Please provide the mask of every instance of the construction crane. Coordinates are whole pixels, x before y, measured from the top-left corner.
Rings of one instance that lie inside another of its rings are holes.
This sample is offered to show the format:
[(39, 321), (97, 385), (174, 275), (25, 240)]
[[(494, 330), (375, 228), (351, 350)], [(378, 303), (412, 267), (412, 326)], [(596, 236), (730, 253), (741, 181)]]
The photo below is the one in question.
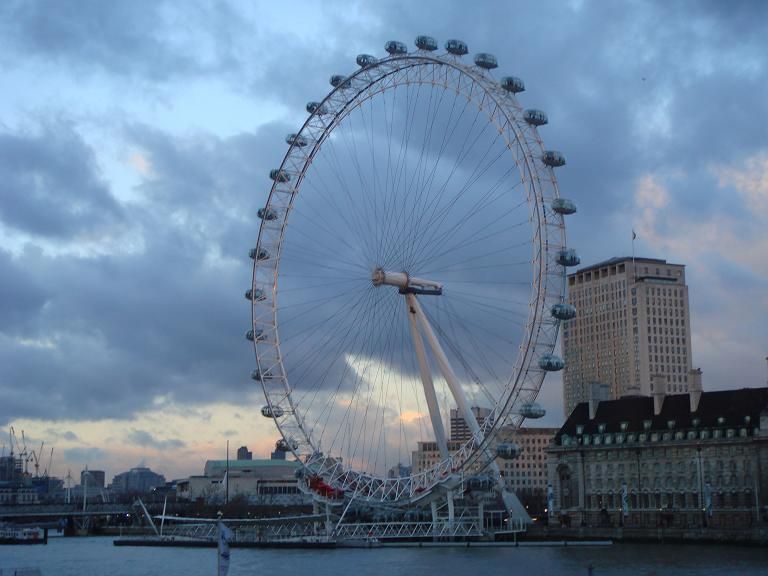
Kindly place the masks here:
[(52, 473), (52, 461), (53, 457), (54, 447), (51, 447), (48, 463), (47, 467), (44, 469), (44, 473), (43, 474), (45, 478), (49, 477)]

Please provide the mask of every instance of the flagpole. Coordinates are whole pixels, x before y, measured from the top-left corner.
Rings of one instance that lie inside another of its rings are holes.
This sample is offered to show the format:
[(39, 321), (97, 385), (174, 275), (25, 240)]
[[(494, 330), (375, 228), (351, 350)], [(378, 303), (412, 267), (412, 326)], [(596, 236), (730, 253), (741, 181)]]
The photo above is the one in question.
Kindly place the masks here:
[(636, 234), (633, 228), (632, 231), (632, 258), (633, 280), (633, 284), (636, 283), (636, 275), (635, 254), (635, 244)]

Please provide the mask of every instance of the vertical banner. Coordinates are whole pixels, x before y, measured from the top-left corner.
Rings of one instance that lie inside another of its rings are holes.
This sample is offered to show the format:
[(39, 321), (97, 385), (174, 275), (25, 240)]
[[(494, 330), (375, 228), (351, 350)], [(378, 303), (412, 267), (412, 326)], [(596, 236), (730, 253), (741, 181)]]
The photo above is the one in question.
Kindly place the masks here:
[(552, 484), (548, 484), (547, 489), (547, 503), (548, 517), (550, 518), (554, 517), (554, 507), (555, 503), (554, 498), (554, 492)]
[(629, 514), (628, 490), (626, 482), (622, 482), (621, 487), (621, 507), (623, 516), (626, 518)]
[(218, 523), (218, 576), (226, 576), (228, 572), (230, 559), (230, 551), (228, 543), (233, 535), (232, 531), (220, 521)]
[(706, 482), (704, 488), (704, 507), (707, 517), (712, 517), (712, 494), (710, 482)]

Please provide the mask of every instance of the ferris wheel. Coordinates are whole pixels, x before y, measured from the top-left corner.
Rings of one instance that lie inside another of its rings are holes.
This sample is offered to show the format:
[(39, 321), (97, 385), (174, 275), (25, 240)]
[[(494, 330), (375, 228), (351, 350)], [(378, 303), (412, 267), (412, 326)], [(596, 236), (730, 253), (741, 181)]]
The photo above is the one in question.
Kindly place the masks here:
[[(269, 173), (272, 183), (266, 203), (258, 211), (260, 226), (255, 247), (249, 252), (253, 262), (252, 286), (245, 294), (251, 305), (252, 325), (246, 336), (254, 346), (256, 365), (251, 377), (262, 386), (267, 401), (260, 413), (273, 420), (282, 436), (280, 443), (302, 463), (303, 476), (327, 497), (351, 496), (373, 502), (412, 503), (487, 466), (499, 477), (496, 459), (516, 457), (515, 447), (501, 440), (500, 432), (520, 425), (523, 419), (544, 415), (535, 401), (547, 372), (561, 370), (565, 363), (553, 353), (560, 323), (575, 316), (575, 309), (564, 301), (566, 267), (579, 264), (577, 253), (566, 247), (564, 217), (577, 211), (572, 201), (560, 197), (553, 170), (566, 164), (562, 153), (544, 148), (538, 129), (549, 121), (543, 111), (523, 108), (517, 98), (525, 83), (511, 75), (494, 80), (495, 56), (480, 52), (469, 63), (467, 44), (450, 39), (442, 52), (432, 37), (418, 36), (413, 52), (396, 40), (386, 43), (386, 56), (359, 55), (354, 73), (330, 77), (331, 90), (323, 99), (307, 104), (308, 116), (298, 131), (286, 136), (287, 151), (280, 165)], [(464, 421), (467, 429), (454, 431), (451, 424)]]

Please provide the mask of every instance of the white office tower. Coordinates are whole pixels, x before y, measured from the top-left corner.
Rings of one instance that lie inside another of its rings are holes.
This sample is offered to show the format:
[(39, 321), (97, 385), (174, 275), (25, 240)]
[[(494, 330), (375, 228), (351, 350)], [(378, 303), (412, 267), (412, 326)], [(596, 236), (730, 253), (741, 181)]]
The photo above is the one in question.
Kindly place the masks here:
[(675, 394), (701, 390), (701, 372), (692, 368), (688, 288), (685, 282), (685, 266), (658, 259), (624, 257), (611, 259), (579, 270), (568, 275), (569, 302), (576, 307), (576, 318), (563, 323), (564, 379), (564, 405), (566, 416), (581, 402), (609, 400), (629, 395)]

